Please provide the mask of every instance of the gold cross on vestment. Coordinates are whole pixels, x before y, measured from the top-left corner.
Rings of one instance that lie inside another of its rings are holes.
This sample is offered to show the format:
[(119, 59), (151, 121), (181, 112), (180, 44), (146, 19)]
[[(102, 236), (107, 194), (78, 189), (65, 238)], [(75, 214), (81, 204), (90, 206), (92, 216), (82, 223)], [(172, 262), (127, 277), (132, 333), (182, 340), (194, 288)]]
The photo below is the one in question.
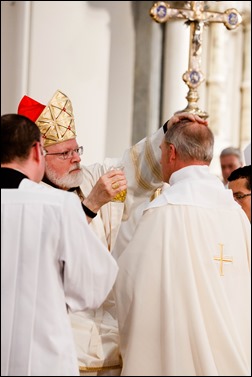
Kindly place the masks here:
[(224, 246), (223, 244), (219, 244), (220, 248), (220, 256), (216, 256), (215, 255), (214, 260), (216, 260), (220, 262), (220, 275), (223, 276), (224, 276), (223, 269), (223, 262), (233, 262), (233, 258), (223, 257), (223, 246)]
[(198, 115), (204, 118), (209, 117), (207, 113), (199, 109), (197, 102), (199, 98), (197, 88), (204, 80), (204, 76), (200, 69), (201, 63), (202, 39), (204, 26), (212, 22), (223, 23), (228, 30), (234, 29), (240, 25), (242, 21), (242, 18), (238, 11), (234, 8), (228, 9), (224, 12), (209, 11), (205, 10), (207, 1), (192, 1), (178, 2), (181, 3), (185, 3), (185, 8), (180, 8), (171, 7), (168, 2), (160, 1), (155, 3), (150, 10), (151, 17), (158, 23), (163, 23), (172, 20), (184, 19), (186, 24), (190, 25), (190, 42), (188, 70), (183, 74), (182, 78), (189, 88), (186, 98), (188, 101), (188, 106), (182, 111), (187, 111)]

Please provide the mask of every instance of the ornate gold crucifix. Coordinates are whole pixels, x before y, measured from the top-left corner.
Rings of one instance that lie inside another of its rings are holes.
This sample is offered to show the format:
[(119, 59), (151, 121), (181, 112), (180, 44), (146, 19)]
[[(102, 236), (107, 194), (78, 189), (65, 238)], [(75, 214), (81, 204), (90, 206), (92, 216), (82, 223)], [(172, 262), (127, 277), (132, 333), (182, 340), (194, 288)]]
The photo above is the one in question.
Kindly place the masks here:
[(209, 11), (205, 10), (207, 1), (185, 1), (185, 8), (179, 8), (171, 7), (168, 2), (160, 1), (155, 3), (150, 10), (151, 17), (158, 23), (163, 23), (172, 20), (184, 19), (186, 24), (190, 25), (190, 42), (188, 70), (181, 76), (189, 88), (186, 98), (188, 102), (187, 106), (183, 111), (191, 112), (207, 119), (208, 115), (205, 111), (200, 110), (197, 104), (199, 97), (197, 90), (198, 86), (204, 81), (204, 76), (200, 69), (201, 64), (202, 40), (204, 26), (212, 22), (223, 23), (229, 31), (238, 27), (242, 21), (242, 17), (237, 10), (233, 8), (229, 9), (222, 13), (214, 11)]
[(223, 254), (223, 249), (224, 245), (223, 244), (219, 244), (220, 248), (220, 256), (215, 256), (214, 259), (215, 260), (220, 262), (220, 275), (223, 276), (224, 276), (223, 269), (223, 262), (232, 262), (233, 260), (232, 258), (224, 257)]

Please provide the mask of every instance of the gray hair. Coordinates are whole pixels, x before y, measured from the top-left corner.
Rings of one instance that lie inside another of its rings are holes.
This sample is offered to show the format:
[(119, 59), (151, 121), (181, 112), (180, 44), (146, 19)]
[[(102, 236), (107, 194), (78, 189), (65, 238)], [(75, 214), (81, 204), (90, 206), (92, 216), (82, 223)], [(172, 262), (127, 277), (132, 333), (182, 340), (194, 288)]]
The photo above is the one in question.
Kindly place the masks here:
[(243, 159), (242, 154), (239, 148), (232, 147), (228, 147), (224, 149), (223, 149), (220, 155), (220, 157), (226, 156), (229, 155), (233, 155), (237, 157), (239, 159), (240, 163), (243, 163)]
[(208, 126), (201, 124), (196, 121), (192, 121), (188, 119), (183, 119), (178, 122), (173, 124), (167, 131), (165, 135), (165, 141), (174, 145), (181, 160), (186, 161), (195, 160), (203, 162), (210, 163), (213, 157), (214, 137), (212, 132)]

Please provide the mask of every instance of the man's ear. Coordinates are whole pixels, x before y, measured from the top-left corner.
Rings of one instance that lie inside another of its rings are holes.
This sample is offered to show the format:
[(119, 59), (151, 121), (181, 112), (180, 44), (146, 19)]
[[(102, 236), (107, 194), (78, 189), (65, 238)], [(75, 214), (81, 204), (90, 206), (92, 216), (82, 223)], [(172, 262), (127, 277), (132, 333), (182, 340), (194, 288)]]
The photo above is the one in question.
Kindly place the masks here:
[(174, 160), (176, 158), (177, 152), (175, 146), (173, 144), (169, 144), (169, 152), (170, 160)]
[(43, 158), (41, 150), (41, 146), (40, 142), (36, 142), (32, 148), (31, 151), (32, 157), (35, 161), (40, 162), (41, 160), (41, 158)]

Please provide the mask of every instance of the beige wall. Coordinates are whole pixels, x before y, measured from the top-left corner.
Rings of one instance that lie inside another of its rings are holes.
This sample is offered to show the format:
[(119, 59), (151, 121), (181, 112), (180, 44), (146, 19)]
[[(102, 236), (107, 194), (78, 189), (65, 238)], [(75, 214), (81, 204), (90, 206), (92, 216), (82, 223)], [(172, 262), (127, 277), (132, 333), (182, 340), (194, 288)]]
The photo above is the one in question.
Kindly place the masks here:
[(46, 105), (58, 88), (70, 97), (73, 105), (79, 144), (84, 146), (83, 163), (88, 164), (95, 162), (102, 162), (105, 156), (112, 157), (120, 156), (124, 150), (130, 145), (131, 135), (131, 129), (133, 78), (133, 71), (134, 56), (132, 23), (130, 17), (130, 2), (110, 2), (66, 1), (62, 2), (46, 1), (32, 1), (10, 2), (1, 2), (2, 30), (2, 98), (1, 113), (16, 112), (19, 101), (25, 94)]

